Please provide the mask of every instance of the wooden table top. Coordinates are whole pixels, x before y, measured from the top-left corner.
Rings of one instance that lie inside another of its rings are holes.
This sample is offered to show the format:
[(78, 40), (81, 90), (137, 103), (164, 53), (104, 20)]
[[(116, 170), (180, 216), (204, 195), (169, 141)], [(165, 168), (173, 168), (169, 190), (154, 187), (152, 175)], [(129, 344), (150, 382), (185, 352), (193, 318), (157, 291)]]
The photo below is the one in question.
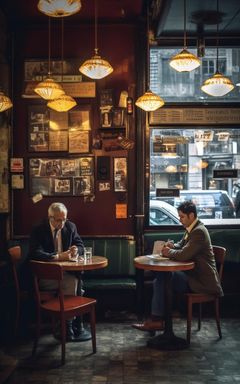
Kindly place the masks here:
[(190, 261), (186, 262), (171, 260), (167, 258), (165, 258), (166, 260), (159, 259), (156, 257), (155, 259), (153, 255), (146, 255), (144, 256), (140, 256), (135, 258), (134, 260), (134, 264), (136, 268), (145, 270), (158, 271), (173, 271), (186, 270), (190, 270), (194, 268), (194, 262)]
[(83, 271), (90, 270), (99, 269), (107, 267), (108, 263), (108, 259), (106, 257), (98, 256), (92, 256), (92, 260), (91, 262), (77, 261), (57, 261), (53, 263), (57, 264), (56, 263), (62, 266), (63, 269), (67, 271)]

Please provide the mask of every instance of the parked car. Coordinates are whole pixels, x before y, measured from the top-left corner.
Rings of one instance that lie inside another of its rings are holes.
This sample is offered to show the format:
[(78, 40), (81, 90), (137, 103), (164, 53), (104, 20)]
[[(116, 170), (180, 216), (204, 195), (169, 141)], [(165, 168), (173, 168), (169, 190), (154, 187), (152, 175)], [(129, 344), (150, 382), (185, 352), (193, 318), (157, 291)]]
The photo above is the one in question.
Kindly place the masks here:
[(176, 208), (172, 205), (171, 205), (164, 201), (160, 200), (150, 200), (149, 219), (149, 225), (179, 225), (181, 224), (178, 217), (178, 212)]
[(222, 190), (180, 190), (180, 197), (174, 199), (174, 206), (176, 207), (182, 202), (186, 200), (192, 200), (196, 204), (198, 213), (198, 217), (201, 219), (210, 219), (235, 218), (236, 216), (234, 204), (232, 200), (226, 191)]

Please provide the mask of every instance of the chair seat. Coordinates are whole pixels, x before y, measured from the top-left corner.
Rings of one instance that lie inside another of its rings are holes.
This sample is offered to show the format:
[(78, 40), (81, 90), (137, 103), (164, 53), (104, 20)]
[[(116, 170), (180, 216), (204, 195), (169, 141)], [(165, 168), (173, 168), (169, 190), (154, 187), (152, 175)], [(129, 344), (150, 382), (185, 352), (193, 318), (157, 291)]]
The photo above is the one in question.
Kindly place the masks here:
[(211, 302), (218, 298), (218, 296), (214, 295), (205, 294), (199, 293), (187, 293), (186, 296), (194, 303), (202, 303), (203, 301), (206, 302)]
[[(68, 295), (70, 296), (64, 296), (64, 311), (71, 311), (76, 309), (80, 306), (86, 306), (92, 305), (96, 303), (96, 300), (91, 298), (84, 297), (78, 296), (72, 296)], [(51, 311), (60, 312), (60, 303), (58, 298), (55, 298), (51, 300), (43, 303), (42, 302), (41, 306), (43, 309)]]

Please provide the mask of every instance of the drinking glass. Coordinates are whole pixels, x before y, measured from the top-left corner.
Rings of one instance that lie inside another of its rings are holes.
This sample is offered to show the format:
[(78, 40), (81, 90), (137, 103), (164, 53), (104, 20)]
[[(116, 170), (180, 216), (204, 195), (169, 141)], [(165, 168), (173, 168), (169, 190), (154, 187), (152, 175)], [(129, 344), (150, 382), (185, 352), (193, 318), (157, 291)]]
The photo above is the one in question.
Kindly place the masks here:
[(92, 261), (92, 247), (85, 247), (84, 250), (84, 262), (86, 262), (87, 263)]

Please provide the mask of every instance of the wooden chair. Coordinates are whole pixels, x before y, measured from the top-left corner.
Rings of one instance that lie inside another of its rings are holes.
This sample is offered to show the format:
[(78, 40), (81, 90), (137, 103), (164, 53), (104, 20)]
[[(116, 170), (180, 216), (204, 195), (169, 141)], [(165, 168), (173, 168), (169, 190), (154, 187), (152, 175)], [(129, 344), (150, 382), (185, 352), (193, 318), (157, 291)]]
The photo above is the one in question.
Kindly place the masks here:
[[(191, 335), (192, 309), (193, 304), (199, 304), (198, 321), (198, 330), (202, 329), (201, 328), (202, 310), (202, 303), (213, 302), (215, 307), (215, 316), (219, 337), (221, 340), (222, 334), (220, 325), (219, 302), (219, 296), (209, 295), (211, 294), (193, 293), (186, 293), (188, 310), (187, 317), (187, 341), (190, 345)], [(222, 281), (223, 267), (225, 258), (226, 250), (224, 247), (217, 246), (213, 246), (213, 250), (214, 254), (220, 281)]]
[(15, 314), (14, 335), (18, 334), (17, 333), (19, 328), (20, 312), (21, 301), (27, 301), (29, 297), (29, 294), (27, 290), (21, 290), (20, 287), (18, 275), (17, 270), (17, 265), (21, 260), (22, 256), (21, 251), (21, 247), (19, 246), (9, 247), (8, 251), (10, 259), (10, 262), (12, 270), (13, 279), (15, 292), (16, 304)]
[[(60, 319), (61, 333), (61, 346), (62, 344), (61, 363), (65, 364), (66, 325), (66, 320), (74, 318), (76, 316), (80, 316), (88, 312), (90, 316), (90, 321), (93, 353), (96, 353), (96, 338), (95, 315), (95, 308), (96, 300), (91, 298), (71, 295), (64, 295), (62, 289), (63, 272), (61, 266), (58, 264), (36, 261), (31, 261), (30, 263), (34, 278), (34, 283), (37, 306), (37, 315), (36, 336), (32, 353), (34, 355), (36, 351), (40, 335), (41, 319), (41, 313), (46, 313), (52, 316), (52, 320)], [(48, 279), (57, 281), (58, 287), (56, 297), (44, 302), (41, 299), (41, 292), (38, 284), (40, 279)]]

